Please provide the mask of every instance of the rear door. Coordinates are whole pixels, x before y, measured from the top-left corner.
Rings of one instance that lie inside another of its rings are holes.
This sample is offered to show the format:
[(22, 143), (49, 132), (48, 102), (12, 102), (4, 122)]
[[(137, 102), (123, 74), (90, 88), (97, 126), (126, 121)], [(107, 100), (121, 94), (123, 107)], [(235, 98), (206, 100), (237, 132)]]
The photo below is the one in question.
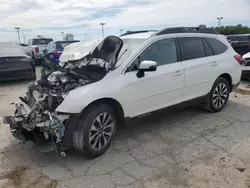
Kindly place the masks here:
[[(184, 95), (184, 101), (196, 98), (207, 94), (210, 90), (211, 82), (214, 81), (213, 77), (212, 66), (216, 66), (216, 62), (214, 60), (212, 55), (211, 58), (207, 58), (205, 48), (203, 42), (203, 38), (199, 37), (179, 37), (178, 40), (180, 48), (181, 58), (184, 68), (185, 72)], [(209, 51), (211, 52), (213, 56), (213, 52)]]

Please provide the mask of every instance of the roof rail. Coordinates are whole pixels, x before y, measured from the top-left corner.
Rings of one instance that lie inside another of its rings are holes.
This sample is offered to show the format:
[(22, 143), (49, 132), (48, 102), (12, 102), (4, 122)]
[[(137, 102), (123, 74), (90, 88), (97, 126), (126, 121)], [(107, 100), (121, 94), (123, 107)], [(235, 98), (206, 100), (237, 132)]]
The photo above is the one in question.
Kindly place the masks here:
[(174, 27), (170, 28), (167, 28), (160, 31), (155, 34), (156, 35), (170, 34), (175, 33), (201, 33), (214, 34), (218, 34), (214, 28), (200, 27)]
[(120, 37), (128, 35), (140, 33), (151, 32), (157, 32), (157, 30), (139, 30), (137, 31), (128, 31), (125, 33), (121, 35), (120, 36)]

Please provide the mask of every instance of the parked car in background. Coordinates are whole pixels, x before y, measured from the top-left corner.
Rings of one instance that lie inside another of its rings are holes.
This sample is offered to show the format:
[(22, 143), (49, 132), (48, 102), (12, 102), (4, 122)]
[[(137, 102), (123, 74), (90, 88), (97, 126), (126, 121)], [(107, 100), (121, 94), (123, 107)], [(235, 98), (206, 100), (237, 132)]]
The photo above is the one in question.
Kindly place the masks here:
[(242, 56), (242, 78), (248, 80), (250, 80), (250, 52), (245, 54)]
[(167, 28), (158, 32), (142, 32), (130, 33), (120, 37), (109, 36), (104, 39), (77, 43), (66, 47), (60, 58), (61, 69), (48, 74), (42, 73), (42, 79), (28, 89), (28, 94), (25, 99), (26, 106), (16, 105), (16, 113), (20, 116), (4, 116), (4, 122), (12, 127), (12, 134), (23, 139), (36, 139), (54, 142), (54, 149), (65, 156), (64, 150), (73, 147), (84, 153), (89, 157), (96, 157), (104, 153), (109, 147), (115, 134), (117, 125), (123, 125), (126, 119), (144, 116), (153, 112), (167, 107), (192, 101), (204, 105), (204, 108), (210, 112), (219, 112), (226, 106), (230, 93), (240, 84), (241, 70), (240, 66), (241, 56), (234, 51), (225, 36), (216, 34), (201, 28), (188, 28), (172, 29)]
[(35, 80), (36, 78), (35, 65), (31, 57), (27, 56), (24, 51), (23, 47), (14, 45), (12, 44), (6, 44), (0, 43), (0, 80), (11, 80), (26, 79)]
[(79, 40), (75, 40), (71, 41), (52, 41), (48, 44), (46, 48), (43, 52), (44, 52), (45, 56), (44, 60), (43, 65), (49, 67), (49, 68), (53, 68), (56, 65), (58, 65), (60, 56), (62, 53), (65, 47), (73, 43), (80, 42)]
[(51, 38), (33, 38), (28, 40), (27, 46), (25, 50), (27, 54), (31, 56), (35, 63), (36, 64), (41, 64), (44, 58), (44, 55), (43, 50), (46, 49), (47, 46), (49, 42), (53, 41), (53, 39)]
[(250, 34), (240, 34), (238, 35), (227, 35), (227, 38), (230, 42), (232, 46), (236, 52), (243, 56), (245, 54), (249, 52), (250, 52)]

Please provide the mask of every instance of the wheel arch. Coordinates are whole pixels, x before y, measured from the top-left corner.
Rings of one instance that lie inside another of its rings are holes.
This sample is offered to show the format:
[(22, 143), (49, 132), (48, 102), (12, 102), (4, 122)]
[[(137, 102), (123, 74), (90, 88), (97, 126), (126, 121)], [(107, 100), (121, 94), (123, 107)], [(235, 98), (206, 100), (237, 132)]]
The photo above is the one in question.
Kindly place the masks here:
[(219, 77), (226, 79), (228, 82), (230, 86), (230, 93), (232, 90), (232, 79), (231, 75), (227, 73), (225, 73), (221, 74), (218, 78), (221, 78)]
[(124, 111), (121, 104), (115, 99), (107, 97), (103, 98), (97, 99), (93, 101), (89, 104), (82, 110), (81, 114), (85, 113), (90, 106), (100, 104), (106, 104), (113, 108), (115, 112), (116, 116), (118, 120), (118, 124), (121, 125), (122, 125), (126, 122), (125, 121)]

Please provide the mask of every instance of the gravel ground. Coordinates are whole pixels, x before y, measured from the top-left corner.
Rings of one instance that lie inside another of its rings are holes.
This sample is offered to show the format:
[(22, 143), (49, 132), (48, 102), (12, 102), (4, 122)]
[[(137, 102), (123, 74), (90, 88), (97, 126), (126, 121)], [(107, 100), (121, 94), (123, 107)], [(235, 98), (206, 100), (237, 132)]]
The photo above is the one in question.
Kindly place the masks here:
[(24, 144), (11, 136), (8, 126), (2, 124), (2, 117), (13, 113), (14, 107), (9, 104), (18, 100), (25, 92), (28, 81), (0, 83), (0, 188), (52, 188), (56, 187), (61, 188), (138, 188), (170, 188), (202, 187), (206, 188), (215, 187), (239, 188), (250, 187), (250, 141), (250, 124), (250, 96), (232, 93), (228, 105), (221, 113), (211, 114), (195, 108), (188, 108), (173, 112), (166, 111), (152, 115), (118, 129), (116, 138), (110, 148), (104, 155), (92, 160), (85, 159), (81, 154), (71, 150), (64, 159), (53, 152), (47, 153), (40, 153), (34, 144), (30, 143)]

